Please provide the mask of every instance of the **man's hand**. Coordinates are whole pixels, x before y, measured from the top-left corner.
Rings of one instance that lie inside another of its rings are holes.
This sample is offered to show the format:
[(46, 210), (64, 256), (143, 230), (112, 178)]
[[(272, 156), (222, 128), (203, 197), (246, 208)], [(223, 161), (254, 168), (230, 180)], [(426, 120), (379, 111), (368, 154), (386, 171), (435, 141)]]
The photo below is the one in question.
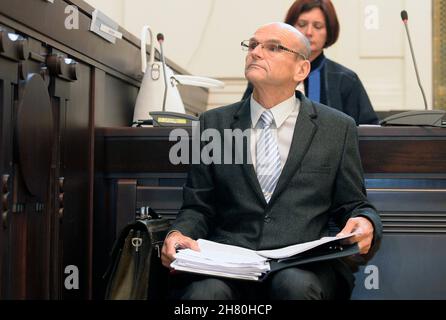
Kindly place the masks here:
[(177, 249), (183, 249), (188, 248), (196, 251), (200, 251), (198, 244), (195, 240), (185, 236), (179, 231), (175, 231), (168, 235), (168, 236), (165, 240), (163, 245), (161, 259), (162, 263), (165, 267), (170, 268), (170, 265), (174, 259), (174, 255)]
[(354, 218), (350, 218), (347, 222), (345, 226), (337, 236), (341, 236), (345, 234), (352, 233), (356, 233), (353, 237), (346, 239), (346, 242), (350, 244), (353, 243), (358, 243), (360, 254), (367, 254), (372, 244), (374, 228), (372, 223), (366, 218), (362, 217), (356, 217)]

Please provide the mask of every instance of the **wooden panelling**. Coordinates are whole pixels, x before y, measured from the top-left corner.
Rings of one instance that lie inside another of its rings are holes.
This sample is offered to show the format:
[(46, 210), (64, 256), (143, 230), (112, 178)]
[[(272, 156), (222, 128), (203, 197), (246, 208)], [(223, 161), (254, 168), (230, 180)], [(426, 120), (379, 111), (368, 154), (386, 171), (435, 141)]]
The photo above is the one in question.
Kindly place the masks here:
[(188, 168), (184, 165), (173, 165), (167, 161), (170, 147), (177, 142), (169, 141), (169, 134), (172, 128), (99, 128), (96, 132), (96, 136), (97, 140), (105, 140), (104, 153), (105, 161), (101, 164), (97, 164), (100, 168), (102, 164), (104, 172), (138, 173), (151, 172), (167, 172), (171, 173), (180, 172), (185, 172)]
[[(52, 4), (45, 1), (25, 0), (21, 0), (19, 6), (15, 0), (2, 0), (0, 3), (0, 12), (7, 17), (11, 17), (19, 23), (24, 25), (32, 29), (37, 30), (43, 35), (56, 41), (104, 65), (109, 66), (121, 73), (137, 79), (141, 72), (139, 66), (134, 63), (128, 63), (127, 61), (139, 61), (140, 57), (139, 48), (134, 44), (124, 39), (113, 44), (108, 42), (91, 32), (87, 32), (90, 27), (91, 16), (80, 11), (79, 18), (79, 29), (70, 29), (65, 26), (65, 22), (69, 14), (64, 12), (70, 2), (58, 0)], [(127, 60), (122, 59), (123, 55)]]
[[(96, 163), (99, 178), (103, 172), (105, 154), (116, 159), (108, 164), (109, 170), (123, 165), (123, 155), (133, 147), (117, 146), (124, 149), (116, 154), (114, 149), (105, 149), (101, 139), (95, 140), (95, 126), (130, 126), (133, 114), (133, 109), (141, 80), (139, 39), (120, 28), (124, 37), (113, 45), (89, 31), (93, 8), (82, 1), (55, 0), (53, 4), (47, 1), (27, 0), (20, 1), (2, 0), (0, 6), (0, 175), (9, 175), (7, 204), (1, 208), (2, 222), (0, 229), (0, 299), (87, 299), (92, 297), (94, 279), (101, 287), (102, 266), (106, 263), (110, 243), (116, 233), (107, 231), (116, 227), (116, 222), (108, 217), (110, 197), (116, 196), (100, 178), (93, 182)], [(20, 93), (29, 74), (40, 77), (40, 93), (48, 92), (51, 115), (43, 122), (36, 107), (44, 103), (42, 96), (33, 91), (26, 103), (29, 113), (16, 114), (23, 101)], [(64, 23), (69, 13), (64, 12), (69, 4), (79, 7), (79, 29), (67, 29)], [(67, 288), (65, 267), (76, 267), (79, 272), (79, 288)], [(156, 149), (146, 150), (143, 143), (139, 170), (146, 170), (147, 157), (158, 161)], [(53, 141), (45, 148), (35, 139), (44, 132), (49, 132)], [(193, 88), (186, 93), (195, 91), (202, 101), (208, 90)], [(93, 239), (93, 223), (105, 234)], [(164, 162), (160, 162), (158, 169), (167, 173), (172, 169)], [(166, 150), (165, 136), (153, 147)], [(186, 72), (167, 59), (168, 64), (179, 73)], [(194, 95), (187, 94), (185, 104), (196, 102)], [(98, 212), (93, 211), (93, 197), (98, 200)], [(11, 40), (8, 33), (20, 35), (17, 41)], [(184, 179), (184, 168), (179, 168), (181, 176), (174, 179)], [(159, 183), (168, 183), (169, 177), (164, 177)], [(47, 163), (49, 168), (42, 169), (41, 163)], [(99, 260), (93, 262), (93, 250)], [(133, 209), (127, 213), (133, 217)], [(135, 169), (128, 166), (129, 172)]]
[[(18, 72), (18, 59), (12, 59), (3, 55), (4, 51), (4, 44), (1, 44), (2, 50), (0, 50), (0, 175), (2, 187), (0, 193), (2, 197), (0, 208), (1, 219), (0, 230), (0, 300), (8, 297), (13, 289), (23, 297), (24, 287), (25, 285), (23, 281), (16, 281), (17, 287), (8, 279), (13, 279), (15, 270), (23, 271), (23, 265), (13, 260), (14, 253), (13, 248), (10, 244), (14, 234), (14, 229), (19, 226), (12, 221), (16, 218), (13, 205), (15, 196), (14, 184), (15, 176), (12, 160), (13, 156), (13, 116), (14, 100), (17, 94)], [(20, 239), (24, 240), (26, 229), (22, 229), (20, 235)]]
[(363, 165), (368, 173), (437, 173), (446, 172), (446, 140), (432, 141), (413, 140), (409, 141), (399, 140), (391, 141), (362, 141), (360, 150), (362, 154), (367, 153), (367, 157), (363, 159)]
[[(138, 91), (138, 88), (115, 77), (107, 74), (102, 75), (98, 74), (99, 78), (95, 81), (98, 86), (98, 92), (102, 97), (103, 104), (99, 104), (95, 109), (95, 127), (112, 127), (114, 126), (119, 127), (130, 127), (133, 120), (133, 111)], [(107, 91), (99, 91), (102, 88)]]
[[(37, 30), (40, 35), (48, 38), (59, 43), (59, 44), (95, 61), (101, 65), (110, 68), (139, 82), (142, 76), (140, 64), (140, 39), (120, 27), (118, 30), (123, 34), (123, 38), (117, 40), (115, 44), (110, 43), (94, 33), (89, 31), (91, 19), (94, 8), (89, 5), (85, 2), (80, 0), (57, 0), (52, 4), (46, 1), (22, 0), (19, 2), (12, 0), (3, 0), (0, 4), (0, 22), (11, 18), (18, 23), (7, 22), (20, 31), (26, 33), (30, 33), (27, 29)], [(71, 12), (65, 13), (66, 8), (71, 5), (75, 6), (79, 11), (79, 29), (70, 29), (66, 27), (65, 23)], [(173, 61), (166, 58), (167, 64), (175, 71), (182, 74), (187, 74), (187, 71), (180, 67)], [(148, 52), (150, 47), (146, 46), (146, 52)], [(158, 51), (154, 57), (159, 58)]]
[(446, 131), (438, 128), (383, 127), (385, 128), (359, 127), (360, 149), (364, 171), (368, 174), (399, 174), (403, 173), (422, 174), (437, 174), (446, 172), (446, 161)]
[[(92, 262), (92, 219), (93, 153), (91, 81), (91, 66), (79, 61), (75, 64), (67, 64), (63, 57), (68, 57), (60, 48), (52, 47), (22, 32), (23, 37), (29, 45), (30, 53), (20, 58), (20, 50), (0, 51), (0, 68), (1, 98), (0, 118), (2, 122), (0, 137), (1, 154), (0, 174), (9, 174), (10, 191), (7, 220), (1, 230), (0, 261), (1, 282), (0, 299), (37, 299), (88, 298), (91, 292)], [(51, 24), (51, 19), (42, 19), (42, 15), (51, 14), (40, 8), (51, 8), (43, 1), (33, 1), (30, 7), (38, 11), (24, 10), (24, 3), (10, 2), (8, 9), (21, 14), (17, 20), (28, 14), (34, 17), (28, 23)], [(72, 265), (79, 269), (79, 289), (68, 290), (64, 285), (66, 267)], [(1, 1), (0, 19), (3, 23), (10, 20), (3, 17), (5, 2)], [(9, 33), (19, 33), (10, 25), (7, 29)], [(31, 31), (40, 38), (48, 37)], [(20, 30), (27, 30), (27, 26), (21, 25)], [(17, 59), (10, 55), (17, 51)], [(16, 44), (9, 42), (8, 47)], [(31, 84), (38, 83), (38, 88)]]

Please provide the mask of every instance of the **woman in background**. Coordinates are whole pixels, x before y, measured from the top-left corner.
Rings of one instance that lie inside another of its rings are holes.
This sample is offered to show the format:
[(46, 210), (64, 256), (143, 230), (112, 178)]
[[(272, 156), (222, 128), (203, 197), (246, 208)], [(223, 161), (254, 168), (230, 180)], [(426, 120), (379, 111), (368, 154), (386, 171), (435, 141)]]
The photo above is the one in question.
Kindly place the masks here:
[[(355, 119), (357, 125), (362, 124), (378, 124), (378, 117), (374, 111), (369, 98), (359, 78), (355, 72), (325, 57), (324, 49), (329, 47), (337, 41), (339, 33), (339, 24), (335, 8), (330, 0), (296, 0), (289, 9), (284, 22), (294, 26), (306, 36), (310, 42), (312, 52), (309, 58), (311, 65), (311, 72), (308, 78), (303, 83), (304, 88), (296, 88), (301, 91), (305, 90), (305, 95), (312, 100), (342, 111)], [(248, 83), (248, 87), (243, 95), (243, 99), (248, 98), (252, 92), (252, 85)]]

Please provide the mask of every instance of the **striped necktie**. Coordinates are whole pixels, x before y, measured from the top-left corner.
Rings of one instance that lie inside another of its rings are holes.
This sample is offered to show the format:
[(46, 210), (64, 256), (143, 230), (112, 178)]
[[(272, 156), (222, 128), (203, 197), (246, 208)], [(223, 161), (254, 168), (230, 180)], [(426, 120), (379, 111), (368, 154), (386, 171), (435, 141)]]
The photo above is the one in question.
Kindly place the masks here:
[(270, 110), (268, 110), (263, 112), (259, 120), (260, 132), (256, 147), (256, 171), (259, 183), (262, 189), (266, 202), (270, 200), (275, 188), (281, 172), (281, 168), (280, 157), (277, 140), (275, 138), (272, 133), (271, 125), (274, 120), (274, 116)]

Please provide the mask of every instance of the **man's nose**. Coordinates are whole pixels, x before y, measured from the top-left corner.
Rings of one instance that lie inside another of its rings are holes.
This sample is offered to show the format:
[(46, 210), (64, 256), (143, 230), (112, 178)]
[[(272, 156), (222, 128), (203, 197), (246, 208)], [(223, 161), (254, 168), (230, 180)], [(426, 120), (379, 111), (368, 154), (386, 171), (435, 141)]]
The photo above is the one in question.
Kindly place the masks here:
[(256, 57), (260, 57), (263, 56), (263, 46), (262, 44), (258, 44), (252, 51), (251, 49), (251, 54)]

